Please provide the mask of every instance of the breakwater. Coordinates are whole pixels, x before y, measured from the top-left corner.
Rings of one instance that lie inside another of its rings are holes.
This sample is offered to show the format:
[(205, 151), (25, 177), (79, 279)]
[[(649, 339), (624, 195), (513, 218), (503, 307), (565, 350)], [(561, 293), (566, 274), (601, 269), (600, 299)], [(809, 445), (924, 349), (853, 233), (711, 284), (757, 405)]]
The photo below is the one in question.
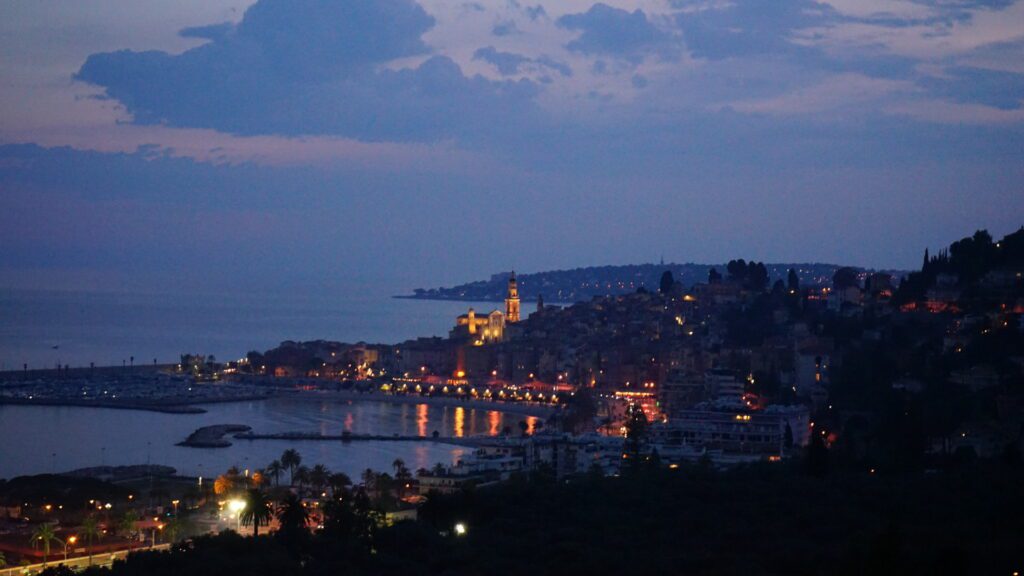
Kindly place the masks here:
[(234, 433), (244, 433), (250, 431), (252, 427), (245, 425), (229, 424), (227, 425), (218, 425), (206, 426), (198, 429), (177, 445), (181, 446), (197, 448), (225, 448), (231, 446), (231, 442), (225, 439), (224, 436)]

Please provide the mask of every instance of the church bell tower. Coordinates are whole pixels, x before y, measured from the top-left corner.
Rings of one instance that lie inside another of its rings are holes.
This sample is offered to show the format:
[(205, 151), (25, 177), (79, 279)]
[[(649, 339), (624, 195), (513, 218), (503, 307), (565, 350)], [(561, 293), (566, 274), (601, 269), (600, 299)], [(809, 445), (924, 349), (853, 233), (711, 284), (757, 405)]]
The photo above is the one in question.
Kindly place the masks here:
[(507, 295), (505, 301), (505, 308), (506, 322), (513, 323), (519, 322), (520, 318), (520, 303), (515, 272), (513, 271), (509, 279)]

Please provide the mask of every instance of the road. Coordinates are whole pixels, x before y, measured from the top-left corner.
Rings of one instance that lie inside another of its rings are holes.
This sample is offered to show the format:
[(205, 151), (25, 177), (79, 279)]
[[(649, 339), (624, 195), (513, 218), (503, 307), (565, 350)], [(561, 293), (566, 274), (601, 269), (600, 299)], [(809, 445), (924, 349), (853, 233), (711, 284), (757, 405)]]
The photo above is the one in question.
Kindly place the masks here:
[[(90, 565), (90, 560), (88, 556), (75, 557), (64, 561), (61, 555), (53, 555), (53, 559), (47, 562), (46, 567), (53, 567), (63, 564), (75, 570), (82, 570)], [(25, 576), (41, 573), (45, 566), (41, 563), (25, 566), (9, 567), (0, 569), (0, 576)], [(128, 550), (94, 555), (91, 560), (91, 565), (109, 567), (115, 559), (123, 559), (129, 554)], [(152, 550), (166, 550), (170, 548), (170, 544), (161, 544), (154, 547), (137, 548), (133, 551)]]

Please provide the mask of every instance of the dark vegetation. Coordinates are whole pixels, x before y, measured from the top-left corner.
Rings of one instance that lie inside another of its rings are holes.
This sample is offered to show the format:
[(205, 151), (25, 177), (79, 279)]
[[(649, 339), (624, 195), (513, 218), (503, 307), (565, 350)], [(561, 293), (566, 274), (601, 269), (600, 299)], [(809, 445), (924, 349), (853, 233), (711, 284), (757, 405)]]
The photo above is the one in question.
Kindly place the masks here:
[[(89, 574), (172, 576), (216, 574), (384, 574), (536, 574), (1010, 574), (1021, 567), (1020, 543), (1024, 540), (1022, 470), (1018, 463), (996, 462), (948, 470), (940, 474), (914, 473), (890, 476), (857, 469), (814, 464), (810, 458), (785, 464), (762, 464), (721, 472), (702, 466), (674, 469), (639, 467), (619, 477), (582, 476), (559, 482), (544, 473), (519, 478), (496, 488), (434, 497), (420, 510), (420, 519), (375, 529), (369, 502), (358, 495), (330, 507), (325, 529), (314, 535), (292, 528), (253, 540), (230, 532), (197, 538), (168, 553), (141, 552), (108, 570), (92, 569)], [(463, 537), (452, 532), (456, 522), (468, 527)]]
[(96, 479), (75, 477), (63, 475), (43, 474), (39, 475), (17, 477), (9, 480), (0, 479), (0, 505), (12, 506), (49, 504), (53, 506), (69, 506), (80, 507), (84, 501), (98, 498), (105, 502), (127, 502), (132, 490)]
[(960, 287), (969, 287), (991, 271), (1005, 267), (1024, 263), (1024, 227), (996, 242), (986, 230), (979, 230), (974, 235), (955, 242), (947, 249), (932, 257), (926, 249), (921, 270), (910, 274), (901, 284), (896, 296), (898, 302), (908, 302), (924, 298), (927, 289), (936, 285), (939, 275), (952, 276)]

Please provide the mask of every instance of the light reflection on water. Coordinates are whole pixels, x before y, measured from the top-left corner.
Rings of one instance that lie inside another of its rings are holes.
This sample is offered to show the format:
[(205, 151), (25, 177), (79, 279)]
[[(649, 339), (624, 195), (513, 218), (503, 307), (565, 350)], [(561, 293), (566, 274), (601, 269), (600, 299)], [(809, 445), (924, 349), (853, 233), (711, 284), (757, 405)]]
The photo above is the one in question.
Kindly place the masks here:
[(488, 434), (492, 436), (498, 435), (501, 431), (502, 423), (502, 414), (496, 411), (490, 411), (488, 414)]
[(467, 450), (456, 446), (430, 442), (364, 441), (235, 441), (232, 447), (221, 449), (197, 449), (174, 446), (198, 427), (215, 424), (247, 424), (259, 433), (305, 432), (338, 435), (343, 431), (360, 434), (431, 436), (435, 430), (441, 436), (470, 436), (480, 433), (499, 434), (506, 425), (518, 432), (518, 422), (525, 420), (529, 431), (535, 429), (537, 418), (480, 409), (422, 404), (396, 404), (376, 401), (354, 402), (284, 398), (270, 400), (207, 405), (205, 415), (175, 415), (136, 411), (73, 407), (25, 406), (0, 406), (0, 479), (19, 475), (65, 471), (86, 466), (153, 463), (173, 466), (182, 474), (212, 476), (232, 465), (256, 470), (278, 457), (285, 448), (294, 447), (302, 453), (304, 465), (320, 464), (356, 476), (366, 469), (389, 470), (395, 458), (402, 458), (411, 469), (429, 468), (438, 462), (451, 462)]
[(464, 429), (465, 411), (463, 407), (459, 406), (455, 408), (455, 413), (454, 436), (460, 438), (464, 436)]
[(416, 406), (417, 428), (417, 435), (422, 436), (426, 436), (429, 423), (429, 418), (428, 416), (429, 408), (427, 404), (419, 404)]

